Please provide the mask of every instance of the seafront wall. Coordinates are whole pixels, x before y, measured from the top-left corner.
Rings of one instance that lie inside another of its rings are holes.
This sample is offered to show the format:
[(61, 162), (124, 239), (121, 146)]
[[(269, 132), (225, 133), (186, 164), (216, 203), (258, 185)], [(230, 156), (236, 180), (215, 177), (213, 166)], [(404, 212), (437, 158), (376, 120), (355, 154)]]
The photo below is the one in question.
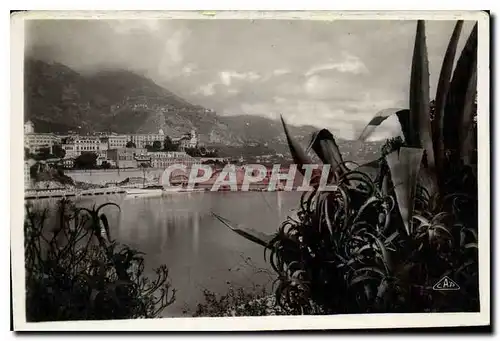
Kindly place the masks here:
[(148, 168), (144, 170), (137, 168), (135, 169), (125, 169), (87, 170), (66, 170), (65, 175), (69, 176), (75, 181), (80, 182), (84, 182), (99, 185), (104, 185), (107, 183), (115, 183), (120, 182), (128, 178), (141, 178), (145, 175), (147, 181), (154, 181), (155, 178), (159, 178), (165, 169)]
[(60, 189), (42, 190), (29, 190), (25, 191), (25, 199), (34, 199), (57, 198), (81, 197), (84, 196), (93, 196), (115, 194), (120, 194), (125, 193), (125, 190), (118, 188), (105, 188), (103, 189), (77, 190)]

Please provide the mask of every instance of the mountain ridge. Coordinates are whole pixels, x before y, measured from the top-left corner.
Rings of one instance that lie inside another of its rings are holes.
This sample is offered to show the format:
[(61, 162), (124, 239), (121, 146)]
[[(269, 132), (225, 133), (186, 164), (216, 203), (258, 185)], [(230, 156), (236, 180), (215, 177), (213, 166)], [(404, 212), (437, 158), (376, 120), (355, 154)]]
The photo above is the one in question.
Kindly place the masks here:
[[(157, 84), (150, 79), (132, 72), (118, 69), (101, 71), (90, 74), (83, 75), (63, 64), (28, 58), (25, 62), (25, 119), (34, 121), (36, 132), (61, 132), (72, 130), (87, 133), (94, 131), (113, 131), (119, 133), (151, 133), (163, 129), (167, 135), (176, 136), (195, 128), (204, 144), (242, 145), (248, 143), (284, 143), (284, 133), (279, 121), (262, 117), (246, 115), (230, 116), (221, 116), (199, 105), (193, 104)], [(311, 134), (316, 128), (309, 126), (290, 126), (291, 133), (301, 139)]]

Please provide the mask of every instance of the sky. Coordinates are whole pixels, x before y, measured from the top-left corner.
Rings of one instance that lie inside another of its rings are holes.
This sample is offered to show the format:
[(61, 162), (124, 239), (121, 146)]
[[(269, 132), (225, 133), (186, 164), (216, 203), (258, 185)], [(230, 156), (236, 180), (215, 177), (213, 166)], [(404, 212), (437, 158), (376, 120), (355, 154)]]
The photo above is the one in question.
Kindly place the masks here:
[[(367, 123), (378, 111), (389, 108), (404, 108), (408, 106), (408, 88), (416, 25), (416, 21), (348, 20), (323, 21), (315, 20), (259, 20), (155, 19), (141, 20), (33, 20), (26, 25), (26, 54), (33, 57), (62, 63), (82, 73), (90, 73), (106, 68), (121, 68), (145, 75), (164, 87), (191, 102), (214, 110), (221, 115), (258, 115), (277, 119), (281, 113), (288, 123), (300, 125), (307, 124), (330, 129), (336, 136), (346, 139), (356, 139)], [(430, 72), (431, 98), (434, 93), (444, 53), (454, 26), (455, 21), (426, 21), (426, 33)], [(377, 129), (372, 139), (381, 139), (401, 134), (395, 117), (388, 120)], [(473, 22), (465, 22), (458, 49), (461, 50), (473, 26)]]

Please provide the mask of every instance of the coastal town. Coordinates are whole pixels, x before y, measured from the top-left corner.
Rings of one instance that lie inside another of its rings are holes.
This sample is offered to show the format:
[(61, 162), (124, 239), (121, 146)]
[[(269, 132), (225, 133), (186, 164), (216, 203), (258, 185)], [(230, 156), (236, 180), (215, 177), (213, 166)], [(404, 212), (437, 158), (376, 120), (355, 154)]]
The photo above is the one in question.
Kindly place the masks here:
[[(75, 187), (86, 190), (90, 194), (101, 194), (131, 192), (130, 188), (149, 188), (148, 193), (157, 190), (162, 180), (162, 174), (170, 165), (184, 165), (189, 170), (195, 165), (212, 165), (214, 172), (211, 177), (199, 185), (198, 190), (209, 190), (216, 180), (225, 165), (236, 165), (238, 184), (241, 188), (245, 170), (244, 164), (258, 164), (266, 167), (266, 177), (258, 183), (252, 184), (249, 190), (263, 190), (268, 185), (275, 165), (280, 164), (279, 173), (287, 173), (292, 162), (291, 156), (278, 153), (259, 155), (247, 155), (244, 151), (237, 157), (220, 156), (217, 149), (202, 144), (196, 130), (192, 129), (178, 136), (167, 136), (161, 128), (157, 133), (143, 133), (121, 134), (110, 132), (97, 132), (82, 134), (70, 131), (64, 134), (37, 132), (33, 122), (27, 121), (24, 125), (24, 149), (25, 153), (24, 168), (24, 182), (26, 198), (62, 197), (75, 192)], [(348, 158), (351, 152), (359, 161), (360, 154), (364, 163), (366, 158), (362, 154), (377, 152), (378, 145), (365, 145), (361, 150), (354, 150), (348, 144), (344, 153)], [(187, 178), (178, 174), (173, 181), (185, 185)], [(301, 179), (294, 179), (294, 183), (297, 187)], [(218, 190), (228, 190), (225, 185)]]
[[(123, 193), (127, 189), (140, 187), (144, 188), (159, 187), (163, 171), (171, 165), (182, 165), (189, 169), (194, 165), (214, 165), (215, 173), (201, 185), (201, 189), (211, 187), (224, 165), (229, 164), (241, 165), (245, 160), (242, 156), (237, 159), (218, 157), (215, 149), (206, 147), (199, 143), (198, 135), (194, 129), (178, 137), (167, 136), (161, 129), (157, 133), (143, 134), (122, 134), (99, 132), (85, 135), (69, 132), (63, 135), (52, 133), (36, 133), (34, 123), (28, 120), (24, 126), (25, 144), (24, 181), (27, 198), (61, 197), (73, 195), (75, 184), (86, 190), (88, 195), (97, 194)], [(270, 164), (274, 161), (291, 161), (280, 154), (264, 155), (255, 157), (250, 161)], [(267, 167), (265, 179), (252, 187), (262, 187), (267, 185), (272, 172), (272, 167)], [(183, 183), (187, 180), (186, 176), (174, 175), (174, 182)], [(239, 166), (237, 176), (240, 186), (244, 170)], [(280, 171), (286, 172), (288, 168), (282, 167)]]
[(179, 137), (170, 138), (160, 129), (158, 133), (146, 134), (122, 134), (97, 132), (92, 134), (82, 135), (70, 132), (64, 135), (60, 135), (53, 133), (36, 133), (34, 124), (28, 120), (24, 125), (24, 145), (25, 153), (24, 172), (25, 188), (30, 189), (34, 186), (31, 168), (35, 165), (42, 168), (54, 168), (61, 169), (68, 173), (72, 170), (132, 170), (140, 168), (163, 169), (171, 164), (183, 164), (189, 166), (193, 164), (211, 161), (224, 162), (223, 158), (213, 157), (216, 152), (199, 145), (196, 132), (192, 130)]

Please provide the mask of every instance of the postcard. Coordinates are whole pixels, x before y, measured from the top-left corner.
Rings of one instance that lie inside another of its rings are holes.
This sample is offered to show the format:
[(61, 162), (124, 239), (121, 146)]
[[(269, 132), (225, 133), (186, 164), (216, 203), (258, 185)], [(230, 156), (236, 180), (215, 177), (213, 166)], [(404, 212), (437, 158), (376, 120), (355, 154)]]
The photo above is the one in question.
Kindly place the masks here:
[(490, 326), (490, 182), (489, 14), (481, 11), (431, 12), (253, 12), (235, 11), (147, 12), (60, 12), (28, 11), (11, 15), (12, 162), (11, 229), (14, 330), (94, 330), (231, 331)]

